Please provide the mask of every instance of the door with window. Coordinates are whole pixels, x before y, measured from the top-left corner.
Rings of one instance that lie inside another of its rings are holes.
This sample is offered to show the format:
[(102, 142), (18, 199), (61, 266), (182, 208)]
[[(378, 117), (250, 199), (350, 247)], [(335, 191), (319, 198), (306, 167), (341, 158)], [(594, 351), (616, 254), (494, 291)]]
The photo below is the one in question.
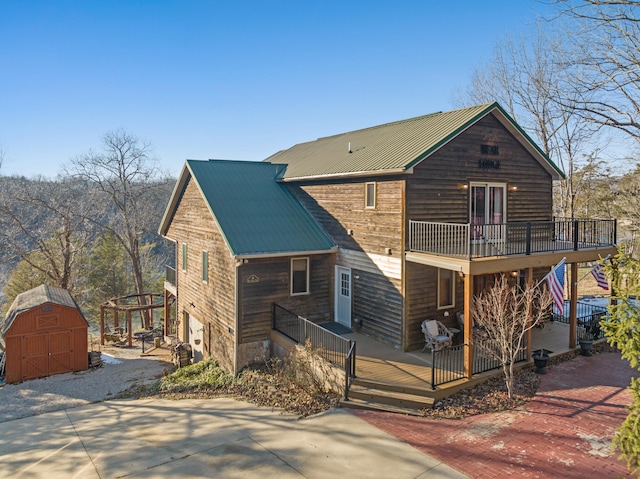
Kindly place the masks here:
[(204, 324), (190, 314), (188, 317), (188, 341), (192, 348), (193, 358), (194, 363), (202, 361), (203, 357), (203, 334), (204, 328)]
[(340, 266), (336, 266), (335, 303), (335, 321), (351, 328), (351, 270), (352, 269)]
[(502, 183), (471, 183), (470, 210), (471, 236), (473, 240), (480, 242), (501, 242), (505, 240), (506, 202), (506, 184)]

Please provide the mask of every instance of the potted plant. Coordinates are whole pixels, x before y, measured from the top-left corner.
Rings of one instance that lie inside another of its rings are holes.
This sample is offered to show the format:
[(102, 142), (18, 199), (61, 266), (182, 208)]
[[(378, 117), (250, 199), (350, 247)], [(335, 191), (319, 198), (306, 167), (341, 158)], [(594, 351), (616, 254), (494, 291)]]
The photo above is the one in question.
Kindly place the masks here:
[(579, 340), (580, 347), (582, 356), (591, 356), (592, 354), (593, 344), (594, 340), (598, 338), (600, 334), (600, 322), (603, 313), (594, 313), (591, 320), (585, 326), (585, 336)]
[(532, 355), (536, 368), (535, 372), (538, 374), (546, 374), (546, 369), (547, 363), (549, 359), (549, 354), (551, 351), (544, 349), (540, 349), (534, 351)]

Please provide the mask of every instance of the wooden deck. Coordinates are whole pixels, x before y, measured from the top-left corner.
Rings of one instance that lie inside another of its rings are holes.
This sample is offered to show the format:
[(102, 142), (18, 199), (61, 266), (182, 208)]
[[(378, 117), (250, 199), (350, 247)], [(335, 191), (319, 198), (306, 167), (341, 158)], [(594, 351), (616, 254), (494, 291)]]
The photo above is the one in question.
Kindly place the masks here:
[[(431, 391), (432, 356), (429, 348), (422, 353), (420, 349), (413, 351), (403, 352), (366, 335), (354, 332), (342, 336), (357, 342), (356, 378), (387, 384)], [(552, 351), (552, 355), (560, 354), (569, 350), (569, 325), (555, 322), (546, 323), (545, 328), (535, 328), (532, 332), (532, 350), (545, 349)], [(437, 389), (459, 388), (461, 382), (457, 381), (453, 383), (442, 385)]]

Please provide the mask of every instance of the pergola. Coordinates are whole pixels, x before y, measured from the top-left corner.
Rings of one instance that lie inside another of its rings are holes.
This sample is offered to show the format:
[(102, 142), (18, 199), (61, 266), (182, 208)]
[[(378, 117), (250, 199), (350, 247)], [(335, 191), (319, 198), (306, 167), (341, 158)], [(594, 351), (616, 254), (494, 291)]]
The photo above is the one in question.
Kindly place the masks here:
[[(110, 299), (100, 305), (100, 341), (103, 346), (105, 343), (105, 325), (104, 310), (112, 310), (114, 313), (114, 328), (119, 329), (119, 312), (125, 312), (127, 324), (128, 346), (132, 347), (132, 313), (146, 310), (150, 312), (151, 320), (151, 326), (153, 326), (153, 317), (152, 310), (166, 307), (166, 302), (163, 294), (155, 293), (145, 293), (143, 294), (134, 294)], [(135, 299), (136, 302), (132, 304)]]

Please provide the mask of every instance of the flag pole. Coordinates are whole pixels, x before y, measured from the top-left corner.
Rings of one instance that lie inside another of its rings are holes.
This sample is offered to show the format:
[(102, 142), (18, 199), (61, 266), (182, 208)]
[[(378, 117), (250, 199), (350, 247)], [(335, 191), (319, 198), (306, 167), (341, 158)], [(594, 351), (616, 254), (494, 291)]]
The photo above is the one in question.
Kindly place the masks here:
[[(590, 270), (582, 276), (579, 280), (574, 283), (576, 285), (584, 279), (589, 275), (590, 275), (593, 268)], [(608, 260), (611, 256), (611, 254), (609, 254), (602, 260), (602, 264), (603, 263)]]

